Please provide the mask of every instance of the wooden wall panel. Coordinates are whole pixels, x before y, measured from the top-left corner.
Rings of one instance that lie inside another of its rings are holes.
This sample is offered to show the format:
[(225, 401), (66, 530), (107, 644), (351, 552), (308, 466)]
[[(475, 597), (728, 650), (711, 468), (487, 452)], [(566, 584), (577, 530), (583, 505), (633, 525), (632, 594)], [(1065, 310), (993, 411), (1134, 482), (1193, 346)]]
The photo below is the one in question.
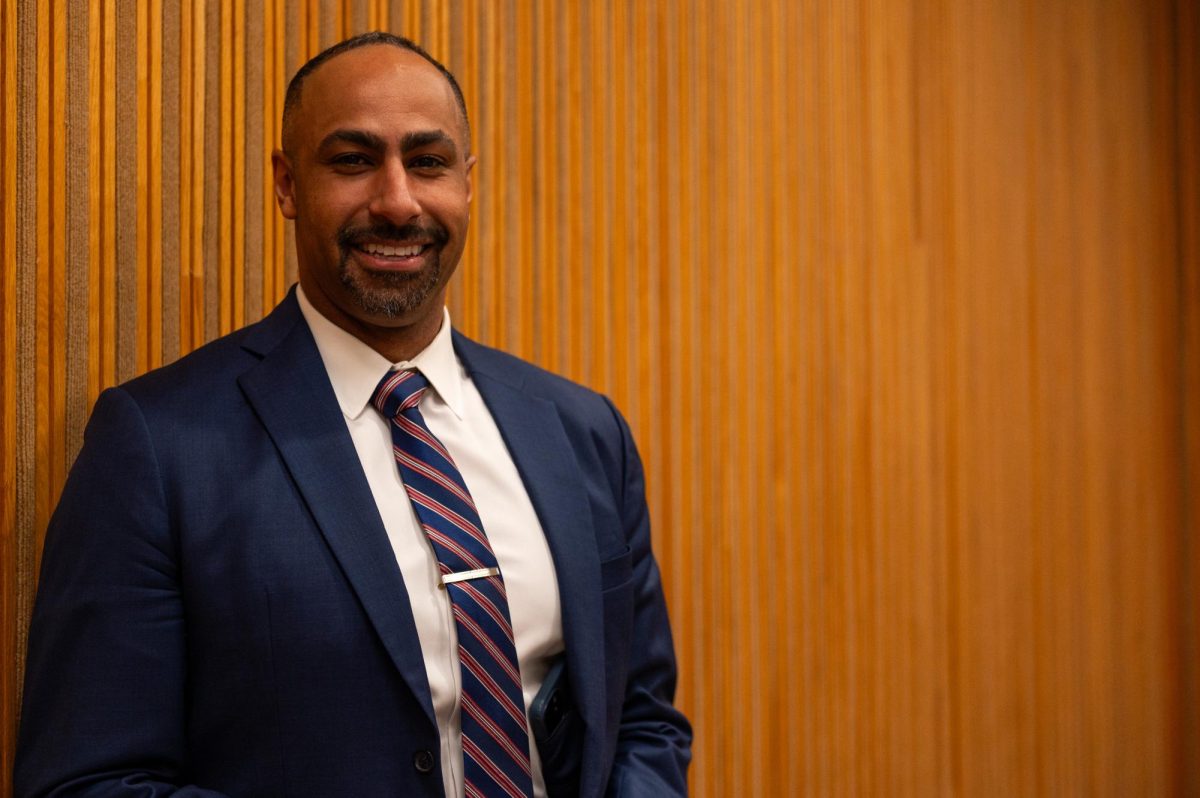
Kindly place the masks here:
[[(17, 171), (20, 131), (17, 119), (19, 75), (16, 62), (18, 30), (16, 3), (0, 4), (0, 194), (3, 198), (3, 211), (0, 215), (0, 492), (0, 650), (7, 652), (0, 669), (0, 772), (8, 772), (15, 740), (16, 722), (20, 692), (20, 656), (25, 640), (22, 623), (26, 610), (20, 599), (33, 588), (22, 581), (29, 578), (31, 544), (25, 540), (32, 520), (24, 517), (17, 507), (24, 497), (18, 477), (19, 457), (18, 415), (15, 407), (20, 373), (28, 373), (28, 360), (25, 369), (19, 369), (18, 310), (22, 303), (18, 293), (19, 281), (16, 266), (18, 247), (18, 218), (27, 221), (17, 210), (18, 184)], [(5, 786), (0, 791), (5, 792), (12, 788)]]
[(1200, 38), (1200, 3), (1186, 2), (1175, 4), (1174, 35), (1175, 77), (1177, 149), (1178, 161), (1175, 166), (1180, 194), (1176, 207), (1180, 239), (1181, 349), (1183, 400), (1184, 515), (1184, 533), (1180, 542), (1178, 575), (1181, 585), (1182, 621), (1179, 637), (1181, 694), (1180, 705), (1181, 741), (1176, 752), (1181, 784), (1194, 791), (1200, 783), (1200, 747), (1200, 412), (1200, 306), (1195, 299), (1200, 296), (1200, 226), (1194, 222), (1200, 218), (1200, 128), (1200, 48), (1194, 45)]
[(384, 28), (419, 39), (462, 79), (480, 161), (468, 251), (451, 290), (451, 313), (463, 331), (611, 394), (628, 415), (640, 444), (681, 667), (679, 702), (696, 723), (695, 795), (1180, 795), (1200, 793), (1200, 621), (1197, 614), (1200, 393), (1200, 16), (1191, 0), (970, 0), (757, 1), (275, 0), (175, 4), (159, 0), (15, 0), (0, 11), (1, 369), (0, 534), (0, 773), (10, 768), (40, 541), (97, 392), (264, 315), (295, 280), (294, 243), (274, 204), (269, 166), (287, 77), (319, 48), (361, 30)]

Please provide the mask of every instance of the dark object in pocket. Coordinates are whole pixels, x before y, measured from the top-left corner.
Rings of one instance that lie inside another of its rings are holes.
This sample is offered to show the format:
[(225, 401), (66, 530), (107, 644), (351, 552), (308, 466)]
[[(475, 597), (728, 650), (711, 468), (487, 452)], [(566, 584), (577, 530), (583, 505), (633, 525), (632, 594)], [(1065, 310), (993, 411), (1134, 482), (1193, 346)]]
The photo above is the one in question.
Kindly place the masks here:
[(548, 797), (578, 795), (581, 748), (579, 721), (566, 674), (565, 655), (560, 655), (551, 666), (529, 709), (530, 723), (540, 757), (542, 773)]

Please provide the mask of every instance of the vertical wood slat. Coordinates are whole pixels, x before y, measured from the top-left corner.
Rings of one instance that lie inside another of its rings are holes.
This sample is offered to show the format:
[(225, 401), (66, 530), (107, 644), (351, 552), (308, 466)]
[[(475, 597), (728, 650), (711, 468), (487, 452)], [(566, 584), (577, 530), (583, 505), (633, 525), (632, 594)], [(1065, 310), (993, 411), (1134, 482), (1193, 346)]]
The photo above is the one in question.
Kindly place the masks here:
[[(1178, 561), (1182, 619), (1179, 640), (1183, 694), (1178, 704), (1180, 733), (1174, 754), (1179, 770), (1174, 787), (1179, 794), (1200, 784), (1200, 758), (1190, 753), (1200, 749), (1200, 660), (1200, 311), (1194, 302), (1184, 301), (1180, 328), (1181, 360), (1183, 364), (1181, 425), (1184, 468), (1184, 529)], [(1200, 47), (1200, 10), (1195, 3), (1175, 3), (1174, 38), (1171, 52), (1176, 64), (1176, 87), (1175, 118), (1178, 185), (1180, 189), (1177, 210), (1179, 244), (1180, 296), (1186, 298), (1200, 296), (1200, 226), (1190, 223), (1200, 217)]]
[[(51, 224), (53, 195), (51, 189), (55, 172), (51, 136), (38, 136), (30, 154), (37, 164), (34, 212), (35, 249), (22, 254), (35, 269), (33, 314), (36, 324), (34, 331), (33, 399), (35, 407), (49, 408), (54, 372), (50, 352), (50, 341), (55, 327), (51, 316), (54, 294), (51, 274), (53, 230)], [(40, 4), (36, 12), (35, 57), (37, 130), (47, 130), (54, 118), (54, 75), (50, 67), (53, 30), (52, 8), (47, 4)], [(34, 456), (43, 469), (52, 469), (50, 430), (47, 413), (33, 414)], [(34, 480), (35, 490), (34, 517), (39, 527), (49, 516), (51, 480)]]
[[(227, 4), (201, 3), (193, 7), (193, 112), (192, 116), (194, 157), (192, 163), (193, 209), (199, 209), (193, 230), (192, 313), (193, 348), (218, 335), (223, 276), (221, 272), (231, 265), (219, 250), (216, 234), (222, 222), (220, 209), (222, 190), (226, 185), (224, 170), (227, 163), (221, 159), (223, 109), (218, 77), (230, 48), (222, 36), (221, 18)], [(228, 227), (221, 230), (223, 239), (228, 235)]]
[(159, 72), (161, 80), (161, 108), (157, 113), (161, 158), (158, 163), (160, 177), (161, 213), (160, 246), (151, 253), (151, 259), (160, 258), (159, 277), (161, 284), (161, 323), (157, 327), (161, 336), (161, 362), (169, 362), (178, 357), (181, 351), (182, 325), (180, 321), (181, 296), (180, 287), (183, 226), (182, 188), (181, 141), (179, 116), (183, 66), (180, 53), (182, 38), (181, 9), (178, 3), (166, 2), (160, 4), (162, 20), (157, 32), (161, 39), (161, 59), (151, 70)]
[[(0, 9), (0, 194), (8, 199), (0, 216), (0, 489), (6, 498), (0, 506), (0, 648), (14, 652), (23, 649), (24, 634), (21, 628), (25, 618), (22, 593), (27, 575), (21, 573), (29, 555), (28, 544), (20, 539), (17, 506), (21, 497), (17, 490), (18, 432), (18, 323), (17, 210), (11, 206), (19, 204), (17, 172), (18, 134), (17, 3), (5, 3)], [(0, 668), (0, 772), (11, 772), (15, 744), (14, 721), (17, 714), (23, 663), (7, 661)]]
[[(143, 373), (150, 368), (152, 342), (157, 334), (151, 320), (162, 298), (151, 281), (151, 228), (161, 226), (161, 220), (152, 221), (151, 184), (157, 190), (161, 178), (155, 168), (156, 153), (151, 150), (153, 135), (152, 113), (161, 101), (161, 95), (155, 95), (151, 76), (157, 76), (156, 58), (161, 58), (161, 44), (156, 47), (151, 35), (153, 27), (151, 4), (148, 0), (136, 0), (136, 28), (134, 38), (136, 91), (134, 149), (141, 156), (134, 159), (136, 216), (133, 231), (135, 238), (135, 284), (139, 301), (135, 301), (135, 373)], [(161, 38), (161, 26), (156, 35)]]
[(244, 131), (246, 127), (245, 110), (245, 88), (246, 80), (245, 57), (245, 30), (246, 0), (235, 0), (229, 12), (227, 41), (232, 47), (230, 70), (223, 78), (223, 88), (227, 86), (231, 94), (231, 106), (228, 110), (226, 132), (231, 153), (230, 220), (229, 230), (230, 250), (229, 256), (231, 275), (229, 293), (231, 292), (229, 330), (235, 329), (251, 321), (245, 312), (246, 260), (246, 152)]
[(113, 4), (112, 63), (108, 71), (113, 73), (113, 116), (111, 128), (113, 139), (113, 220), (115, 289), (113, 293), (114, 381), (122, 382), (139, 374), (138, 351), (141, 334), (138, 322), (147, 298), (139, 292), (139, 229), (145, 229), (138, 214), (144, 199), (138, 190), (137, 177), (140, 162), (145, 160), (145, 151), (137, 149), (139, 121), (145, 107), (139, 103), (138, 58), (143, 40), (139, 38), (138, 0), (118, 0)]
[[(32, 258), (36, 261), (35, 350), (37, 358), (34, 396), (38, 409), (33, 422), (35, 458), (50, 479), (35, 481), (36, 501), (34, 516), (39, 527), (48, 520), (53, 500), (51, 486), (65, 471), (65, 453), (61, 446), (64, 418), (63, 390), (65, 370), (65, 283), (62, 265), (65, 253), (61, 226), (64, 215), (64, 196), (60, 186), (65, 172), (65, 146), (60, 135), (38, 136), (36, 152), (38, 166), (36, 211), (37, 249)], [(47, 126), (59, 123), (65, 116), (65, 81), (62, 69), (52, 69), (52, 53), (65, 37), (65, 19), (60, 9), (44, 3), (38, 8), (37, 51), (38, 122)]]
[(277, 100), (278, 92), (273, 88), (283, 82), (276, 18), (278, 3), (271, 0), (263, 4), (264, 51), (262, 60), (263, 68), (263, 101), (261, 122), (263, 133), (259, 158), (264, 163), (262, 184), (262, 206), (261, 217), (264, 230), (262, 238), (263, 253), (263, 288), (262, 307), (264, 312), (271, 304), (278, 291), (276, 275), (277, 228), (281, 223), (276, 212), (271, 170), (268, 166), (272, 150), (279, 139), (278, 120), (283, 110)]
[(219, 273), (216, 296), (219, 334), (226, 334), (244, 323), (240, 318), (235, 324), (235, 295), (240, 299), (242, 284), (235, 254), (239, 237), (240, 223), (235, 224), (233, 210), (235, 121), (233, 117), (233, 61), (240, 48), (234, 40), (234, 9), (232, 3), (222, 3), (217, 10), (220, 35), (217, 41), (220, 68), (217, 74), (219, 101), (219, 118), (216, 127), (218, 161), (221, 169), (217, 182), (218, 230), (224, 231), (217, 242), (217, 257), (213, 262)]
[(178, 330), (181, 354), (194, 348), (191, 342), (191, 315), (193, 283), (191, 277), (194, 246), (192, 242), (195, 226), (194, 192), (192, 188), (194, 173), (192, 162), (194, 156), (195, 126), (193, 119), (203, 120), (203, 114), (193, 114), (195, 70), (194, 11), (184, 6), (179, 8), (178, 96), (178, 117), (174, 122), (178, 127), (178, 205), (179, 209), (178, 228)]
[(264, 177), (270, 174), (270, 164), (263, 151), (264, 134), (265, 94), (263, 88), (266, 63), (263, 19), (260, 4), (250, 3), (238, 17), (243, 33), (242, 79), (239, 85), (244, 94), (241, 111), (246, 126), (242, 137), (244, 186), (244, 244), (242, 250), (245, 274), (244, 305), (243, 318), (248, 321), (263, 316), (263, 271), (265, 260), (263, 252), (265, 234), (264, 209), (269, 198), (269, 192), (264, 193)]
[(95, 397), (101, 387), (117, 382), (117, 340), (118, 249), (117, 156), (117, 0), (99, 0), (100, 9), (92, 21), (96, 27), (100, 100), (99, 147), (96, 154), (99, 177), (99, 189), (96, 200), (99, 211), (100, 227), (97, 284), (97, 305), (89, 312), (99, 316), (98, 340), (99, 364)]
[[(67, 117), (66, 64), (56, 63), (50, 68), (49, 95), (50, 117), (59, 129), (51, 137), (46, 153), (50, 169), (44, 189), (49, 195), (47, 204), (38, 206), (53, 215), (42, 227), (49, 235), (38, 257), (44, 268), (39, 270), (44, 280), (39, 286), (43, 298), (41, 304), (47, 323), (39, 328), (39, 354), (45, 351), (46, 383), (45, 406), (49, 412), (42, 415), (37, 426), (49, 456), (44, 462), (48, 467), (51, 485), (65, 479), (67, 465), (66, 436), (66, 332), (67, 328), (66, 221), (67, 198), (65, 190), (67, 159), (66, 136), (61, 124)], [(43, 63), (49, 64), (53, 53), (67, 42), (66, 9), (60, 4), (53, 4), (50, 10), (47, 46), (50, 51)], [(50, 506), (43, 506), (39, 521), (49, 520)]]
[[(32, 609), (32, 594), (40, 547), (37, 533), (36, 420), (36, 371), (28, 365), (36, 355), (36, 281), (38, 166), (36, 142), (38, 127), (38, 15), (35, 0), (26, 0), (18, 6), (5, 4), (7, 87), (5, 102), (10, 111), (6, 119), (5, 138), (15, 158), (8, 161), (14, 201), (5, 205), (5, 229), (12, 229), (8, 254), (16, 262), (5, 263), (15, 278), (14, 292), (6, 297), (6, 310), (15, 333), (4, 342), (12, 357), (5, 372), (6, 385), (15, 395), (13, 403), (5, 406), (5, 422), (12, 448), (4, 453), (11, 482), (5, 481), (6, 496), (12, 495), (12, 526), (4, 529), (4, 537), (14, 551), (11, 614), (6, 613), (4, 623), (11, 623), (17, 660), (12, 666), (16, 677), (5, 681), (17, 690), (25, 667), (18, 654), (25, 648), (27, 623)], [(11, 713), (5, 717), (5, 738), (15, 743), (15, 722), (19, 712), (19, 696), (5, 701)], [(12, 760), (12, 747), (4, 751), (4, 758)]]
[(88, 132), (91, 125), (89, 118), (88, 16), (86, 0), (73, 0), (66, 8), (66, 84), (69, 89), (66, 99), (66, 117), (62, 126), (66, 149), (65, 174), (66, 213), (64, 234), (66, 281), (66, 340), (61, 347), (65, 354), (65, 455), (67, 463), (71, 462), (82, 444), (83, 426), (90, 411), (88, 342), (89, 314), (87, 310), (90, 291), (89, 282), (90, 229), (89, 164)]
[[(1194, 550), (1196, 378), (1196, 15), (1190, 3), (766, 3), (666, 0), (645, 8), (621, 3), (335, 0), (162, 4), (160, 0), (79, 0), (4, 5), (4, 130), (3, 295), (3, 487), (4, 638), (19, 659), (43, 526), (80, 438), (85, 408), (103, 386), (179, 355), (270, 310), (295, 276), (295, 249), (274, 204), (269, 162), (287, 77), (306, 56), (365, 22), (417, 38), (460, 75), (475, 126), (474, 229), (450, 302), (460, 328), (614, 395), (640, 442), (681, 664), (680, 701), (697, 723), (695, 794), (1169, 794), (1195, 788), (1197, 634)], [(10, 757), (20, 661), (3, 669), (4, 757)]]
[(195, 348), (203, 331), (203, 249), (202, 232), (204, 221), (203, 184), (204, 134), (204, 5), (182, 6), (180, 10), (180, 40), (178, 111), (179, 165), (179, 216), (178, 279), (179, 294), (178, 318), (181, 353)]
[(229, 72), (224, 62), (230, 55), (231, 38), (223, 38), (221, 25), (227, 3), (204, 3), (203, 7), (205, 32), (203, 44), (205, 67), (201, 71), (203, 87), (203, 100), (198, 100), (206, 110), (203, 127), (203, 166), (200, 171), (202, 188), (203, 218), (209, 220), (202, 225), (200, 252), (201, 273), (197, 281), (202, 288), (203, 319), (199, 326), (201, 333), (196, 345), (220, 336), (222, 295), (231, 294), (227, 272), (233, 264), (221, 242), (229, 242), (230, 225), (222, 225), (222, 203), (228, 201), (231, 190), (228, 181), (228, 171), (232, 162), (221, 157), (225, 139), (222, 126), (229, 123), (227, 103), (223, 102), (221, 74)]

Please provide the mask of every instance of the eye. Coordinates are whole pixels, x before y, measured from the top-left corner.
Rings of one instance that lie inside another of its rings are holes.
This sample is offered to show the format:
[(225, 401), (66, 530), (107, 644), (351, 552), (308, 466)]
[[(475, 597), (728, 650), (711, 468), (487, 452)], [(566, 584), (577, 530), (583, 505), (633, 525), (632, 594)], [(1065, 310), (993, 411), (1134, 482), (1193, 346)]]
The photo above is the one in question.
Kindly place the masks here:
[(334, 167), (344, 170), (358, 170), (370, 166), (371, 162), (369, 158), (363, 154), (358, 152), (347, 152), (338, 154), (330, 158), (329, 161)]
[(446, 167), (446, 162), (439, 156), (428, 154), (423, 154), (412, 158), (409, 162), (409, 168), (422, 171), (438, 171)]

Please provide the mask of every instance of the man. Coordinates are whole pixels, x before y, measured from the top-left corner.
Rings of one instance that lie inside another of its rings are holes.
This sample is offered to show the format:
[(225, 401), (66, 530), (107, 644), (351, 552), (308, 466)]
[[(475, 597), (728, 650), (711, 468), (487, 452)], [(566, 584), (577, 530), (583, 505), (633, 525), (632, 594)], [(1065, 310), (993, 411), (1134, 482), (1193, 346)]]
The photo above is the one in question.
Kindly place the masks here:
[(605, 398), (452, 332), (443, 300), (467, 233), (473, 164), (465, 106), (453, 77), (409, 40), (369, 33), (319, 54), (295, 75), (285, 103), (282, 149), (273, 159), (278, 205), (295, 224), (300, 286), (264, 320), (100, 397), (49, 532), (32, 628), (15, 783), (17, 795), (369, 795), (683, 794), (692, 732), (671, 704), (676, 669), (659, 576), (651, 553), (641, 467), (626, 424)]

